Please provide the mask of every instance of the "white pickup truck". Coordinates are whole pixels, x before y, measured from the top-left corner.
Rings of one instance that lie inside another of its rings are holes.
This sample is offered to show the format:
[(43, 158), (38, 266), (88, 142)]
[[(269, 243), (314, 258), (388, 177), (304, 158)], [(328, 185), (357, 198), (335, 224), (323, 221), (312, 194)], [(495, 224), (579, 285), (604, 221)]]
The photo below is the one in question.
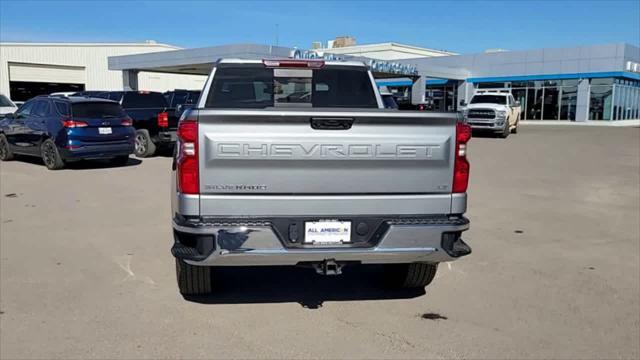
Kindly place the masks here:
[(513, 98), (512, 94), (503, 92), (492, 92), (478, 91), (471, 99), (468, 105), (463, 103), (466, 107), (463, 112), (468, 124), (474, 129), (484, 129), (493, 131), (503, 138), (507, 138), (510, 133), (517, 133), (521, 110), (521, 104)]

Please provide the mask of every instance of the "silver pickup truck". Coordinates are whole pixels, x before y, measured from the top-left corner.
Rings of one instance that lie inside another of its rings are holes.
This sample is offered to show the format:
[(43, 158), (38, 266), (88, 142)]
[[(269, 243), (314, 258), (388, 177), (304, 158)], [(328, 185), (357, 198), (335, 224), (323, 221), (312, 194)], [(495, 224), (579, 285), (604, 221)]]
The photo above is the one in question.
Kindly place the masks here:
[(344, 265), (383, 264), (386, 282), (397, 287), (424, 287), (434, 279), (438, 263), (454, 260), (471, 252), (460, 236), (470, 225), (465, 217), (469, 164), (466, 158), (466, 146), (472, 131), (457, 114), (385, 110), (371, 73), (361, 62), (333, 62), (317, 60), (218, 60), (211, 72), (197, 106), (183, 114), (178, 127), (178, 139), (173, 167), (172, 209), (174, 244), (171, 250), (175, 258), (179, 289), (184, 296), (211, 293), (215, 279), (211, 267), (287, 265), (310, 266), (323, 275), (340, 274)]

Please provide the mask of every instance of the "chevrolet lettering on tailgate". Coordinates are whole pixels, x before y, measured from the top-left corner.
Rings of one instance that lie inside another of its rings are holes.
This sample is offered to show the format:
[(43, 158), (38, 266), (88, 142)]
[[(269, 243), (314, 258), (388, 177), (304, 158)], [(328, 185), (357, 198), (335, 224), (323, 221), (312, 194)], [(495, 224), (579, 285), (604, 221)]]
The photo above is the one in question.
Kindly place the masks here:
[(300, 143), (296, 144), (288, 143), (263, 143), (247, 142), (243, 143), (221, 142), (214, 142), (215, 152), (213, 158), (219, 158), (254, 159), (258, 158), (307, 159), (326, 159), (353, 158), (390, 159), (388, 158), (423, 160), (438, 158), (442, 157), (442, 145), (435, 144), (318, 144)]

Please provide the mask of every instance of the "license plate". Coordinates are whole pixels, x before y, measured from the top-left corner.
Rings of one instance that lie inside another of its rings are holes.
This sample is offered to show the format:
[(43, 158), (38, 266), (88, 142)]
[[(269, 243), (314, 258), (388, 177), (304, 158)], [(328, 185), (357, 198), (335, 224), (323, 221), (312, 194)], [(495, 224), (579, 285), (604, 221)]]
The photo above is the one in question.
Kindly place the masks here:
[(338, 244), (350, 242), (351, 236), (351, 221), (334, 221), (330, 220), (324, 221), (305, 222), (305, 233), (304, 242), (311, 244)]
[(99, 127), (99, 134), (112, 134), (112, 128), (110, 127)]

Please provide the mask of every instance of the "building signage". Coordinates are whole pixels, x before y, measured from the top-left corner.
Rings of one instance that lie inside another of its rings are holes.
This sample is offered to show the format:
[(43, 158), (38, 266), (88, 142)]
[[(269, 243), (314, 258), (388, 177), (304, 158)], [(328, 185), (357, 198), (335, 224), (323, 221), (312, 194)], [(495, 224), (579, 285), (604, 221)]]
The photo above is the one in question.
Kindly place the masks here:
[[(380, 72), (411, 76), (414, 75), (418, 75), (417, 67), (413, 65), (387, 61), (370, 59), (367, 64), (371, 71), (376, 72)], [(336, 55), (335, 54), (295, 49), (291, 51), (290, 57), (296, 59), (322, 59), (330, 61), (341, 61), (345, 60), (344, 58)]]
[(636, 73), (640, 73), (640, 63), (629, 61), (627, 61), (625, 69), (628, 71)]

